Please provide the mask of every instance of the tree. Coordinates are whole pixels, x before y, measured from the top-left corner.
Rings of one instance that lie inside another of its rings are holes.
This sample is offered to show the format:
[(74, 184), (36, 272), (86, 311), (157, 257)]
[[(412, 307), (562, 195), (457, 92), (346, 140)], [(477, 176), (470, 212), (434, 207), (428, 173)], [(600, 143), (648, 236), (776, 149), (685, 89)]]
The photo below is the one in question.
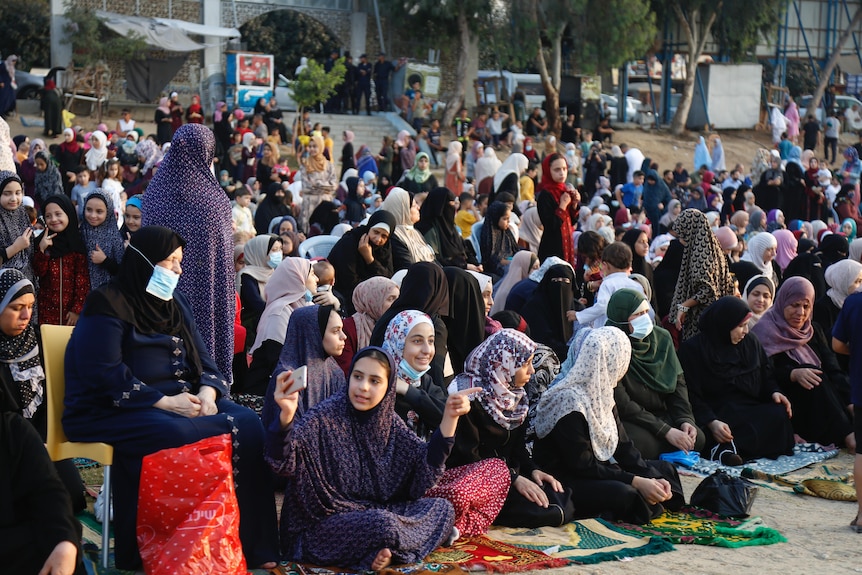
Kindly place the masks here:
[(346, 71), (346, 67), (344, 63), (344, 58), (339, 58), (328, 73), (323, 66), (314, 60), (309, 59), (307, 66), (296, 78), (291, 87), (292, 95), (298, 107), (298, 113), (301, 117), (304, 108), (313, 107), (318, 103), (326, 100), (335, 94), (339, 85), (343, 82)]
[(47, 0), (5, 0), (3, 8), (0, 12), (0, 28), (3, 32), (0, 42), (0, 53), (4, 58), (13, 54), (18, 55), (21, 60), (18, 64), (19, 69), (28, 69), (32, 67), (46, 67), (50, 65), (50, 38), (46, 32), (50, 27), (50, 8)]
[[(533, 59), (540, 75), (546, 98), (546, 109), (550, 131), (559, 136), (563, 124), (559, 114), (559, 105), (563, 52), (562, 47), (564, 38), (571, 38), (572, 60), (580, 73), (593, 73), (621, 65), (625, 61), (645, 52), (652, 43), (656, 32), (653, 16), (649, 12), (649, 7), (644, 0), (514, 0), (509, 18), (517, 31), (510, 37), (522, 39), (520, 43), (514, 40), (510, 44), (510, 54), (520, 52)], [(603, 26), (597, 26), (595, 22), (602, 22)]]
[(322, 61), (330, 55), (332, 49), (338, 47), (338, 41), (322, 23), (307, 15), (291, 10), (277, 10), (262, 15), (247, 22), (240, 27), (240, 31), (249, 51), (273, 55), (280, 72), (288, 78), (294, 78), (295, 69), (300, 63), (301, 56)]
[(392, 22), (396, 22), (401, 30), (422, 30), (422, 35), (418, 34), (410, 39), (433, 47), (457, 45), (459, 58), (456, 70), (455, 92), (449, 96), (442, 122), (444, 126), (450, 125), (458, 111), (463, 105), (467, 88), (473, 80), (467, 77), (470, 55), (476, 42), (487, 33), (487, 20), (479, 16), (492, 12), (492, 0), (412, 0), (409, 4), (398, 0), (385, 0), (381, 3)]
[(717, 39), (725, 38), (727, 51), (738, 58), (752, 49), (761, 35), (767, 31), (771, 32), (780, 13), (783, 0), (652, 0), (654, 10), (661, 20), (673, 21), (677, 23), (687, 47), (686, 77), (681, 98), (671, 125), (671, 134), (678, 135), (683, 134), (693, 98), (698, 64), (710, 35)]
[(838, 39), (832, 53), (824, 66), (819, 72), (819, 81), (807, 109), (813, 114), (819, 107), (828, 84), (840, 57), (843, 47), (849, 38), (862, 22), (862, 6), (857, 8), (850, 23)]
[(67, 20), (64, 29), (66, 36), (62, 42), (72, 45), (72, 59), (75, 66), (83, 68), (113, 60), (125, 61), (144, 58), (149, 48), (143, 38), (133, 33), (128, 36), (121, 36), (106, 28), (91, 10), (67, 4), (65, 16)]

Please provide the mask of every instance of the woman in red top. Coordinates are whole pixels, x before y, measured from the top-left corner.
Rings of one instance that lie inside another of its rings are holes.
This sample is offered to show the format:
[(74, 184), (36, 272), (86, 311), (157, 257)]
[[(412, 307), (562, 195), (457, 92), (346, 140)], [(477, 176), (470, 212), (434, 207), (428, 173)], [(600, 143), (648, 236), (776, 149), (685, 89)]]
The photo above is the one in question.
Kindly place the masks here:
[(33, 269), (39, 281), (38, 306), (39, 324), (75, 325), (82, 310), (85, 299), (90, 289), (90, 283), (85, 245), (80, 235), (76, 210), (70, 199), (64, 195), (56, 194), (49, 197), (43, 205), (42, 209), (47, 228), (42, 234), (39, 243), (39, 250), (35, 252), (33, 259)]

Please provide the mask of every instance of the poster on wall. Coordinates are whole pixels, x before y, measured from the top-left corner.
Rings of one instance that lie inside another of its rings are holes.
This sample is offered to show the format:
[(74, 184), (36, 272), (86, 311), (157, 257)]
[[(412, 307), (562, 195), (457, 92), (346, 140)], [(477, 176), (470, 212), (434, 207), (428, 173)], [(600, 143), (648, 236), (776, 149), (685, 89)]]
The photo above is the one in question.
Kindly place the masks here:
[(273, 92), (274, 70), (274, 59), (273, 55), (240, 53), (227, 53), (227, 77), (229, 84), (233, 86), (232, 92), (235, 96), (236, 106), (244, 110), (249, 111), (253, 109), (256, 102), (261, 98), (269, 100)]

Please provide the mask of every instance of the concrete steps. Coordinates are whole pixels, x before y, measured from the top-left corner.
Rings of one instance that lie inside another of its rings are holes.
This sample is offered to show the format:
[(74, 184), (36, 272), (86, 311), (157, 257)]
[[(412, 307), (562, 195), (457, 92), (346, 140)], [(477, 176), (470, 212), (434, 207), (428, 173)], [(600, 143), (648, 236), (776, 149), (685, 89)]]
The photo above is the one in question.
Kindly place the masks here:
[(343, 144), (342, 133), (346, 130), (354, 132), (354, 154), (363, 145), (367, 145), (374, 154), (378, 153), (382, 145), (382, 138), (387, 135), (394, 139), (400, 130), (406, 130), (415, 136), (415, 131), (397, 114), (392, 112), (383, 114), (375, 112), (370, 117), (363, 112), (359, 115), (339, 114), (318, 114), (312, 113), (310, 117), (312, 124), (319, 122), (322, 126), (330, 127), (330, 136), (334, 142), (334, 160), (339, 161)]

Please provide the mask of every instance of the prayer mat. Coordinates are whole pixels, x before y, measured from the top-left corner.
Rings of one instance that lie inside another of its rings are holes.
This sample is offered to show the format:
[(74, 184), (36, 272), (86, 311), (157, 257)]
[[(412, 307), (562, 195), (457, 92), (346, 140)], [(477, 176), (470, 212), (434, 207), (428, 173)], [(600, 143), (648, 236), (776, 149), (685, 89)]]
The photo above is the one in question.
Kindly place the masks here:
[(515, 546), (483, 536), (461, 538), (451, 546), (439, 548), (430, 554), (425, 560), (435, 563), (445, 563), (456, 564), (467, 570), (478, 570), (482, 568), (490, 572), (508, 573), (565, 566), (570, 563), (567, 559), (548, 556), (544, 553), (530, 549)]
[[(746, 462), (742, 466), (730, 467), (701, 457), (697, 463), (687, 470), (696, 475), (705, 477), (710, 475), (719, 469), (734, 477), (739, 477), (744, 469), (749, 469), (763, 472), (772, 475), (782, 475), (802, 468), (812, 464), (836, 457), (839, 453), (839, 449), (831, 449), (816, 443), (804, 443), (794, 445), (794, 454), (790, 456), (781, 455), (776, 459), (762, 458)], [(681, 469), (687, 468), (677, 466)]]
[(644, 525), (637, 525), (620, 522), (613, 524), (623, 531), (638, 536), (647, 536), (660, 537), (672, 543), (706, 545), (733, 548), (758, 545), (768, 545), (787, 541), (777, 530), (762, 525), (762, 519), (758, 517), (751, 517), (744, 521), (740, 521), (721, 517), (706, 510), (692, 507), (685, 507), (679, 512), (665, 511), (661, 516)]
[(821, 465), (801, 473), (797, 473), (781, 476), (747, 468), (742, 470), (742, 476), (761, 486), (775, 490), (801, 494), (832, 500), (853, 502), (857, 502), (853, 474), (839, 474), (827, 465)]
[(614, 525), (595, 519), (585, 519), (572, 522), (560, 527), (548, 527), (529, 529), (494, 527), (489, 530), (487, 537), (523, 548), (544, 552), (552, 557), (564, 559), (576, 564), (592, 564), (600, 562), (661, 553), (674, 550), (673, 544), (659, 537), (635, 536), (624, 532)]

